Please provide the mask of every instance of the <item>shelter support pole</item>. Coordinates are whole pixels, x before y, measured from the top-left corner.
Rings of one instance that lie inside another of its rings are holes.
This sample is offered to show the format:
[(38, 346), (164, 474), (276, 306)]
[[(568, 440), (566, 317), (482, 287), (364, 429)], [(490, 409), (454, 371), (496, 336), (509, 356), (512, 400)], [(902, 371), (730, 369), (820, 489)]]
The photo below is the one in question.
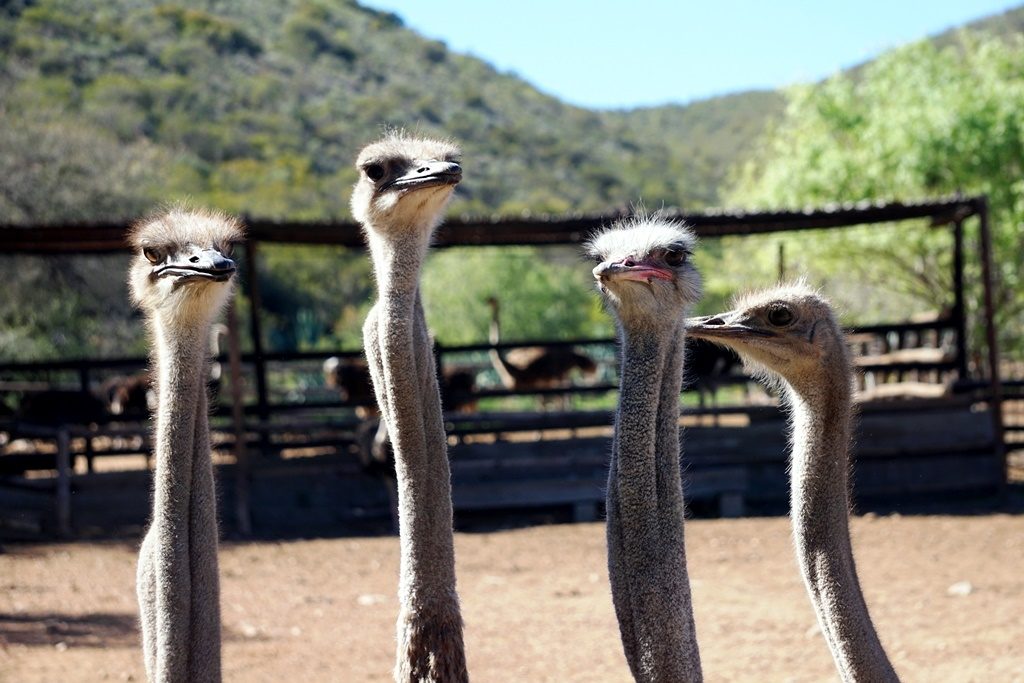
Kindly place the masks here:
[(248, 448), (245, 425), (242, 389), (241, 354), (239, 335), (239, 324), (236, 305), (236, 300), (233, 296), (227, 309), (229, 366), (231, 374), (230, 392), (231, 396), (232, 425), (234, 436), (234, 454), (236, 465), (235, 498), (235, 515), (238, 532), (244, 536), (251, 536), (252, 532), (250, 493), (251, 465)]
[(953, 320), (956, 331), (956, 349), (958, 381), (962, 382), (968, 380), (967, 336), (966, 313), (964, 293), (964, 233), (962, 220), (957, 220), (954, 225), (953, 283), (954, 287), (954, 297)]
[[(257, 412), (261, 426), (269, 419), (269, 407), (266, 376), (266, 365), (262, 344), (261, 315), (262, 307), (260, 290), (258, 280), (257, 253), (256, 243), (252, 240), (245, 241), (246, 267), (245, 289), (250, 301), (250, 310), (249, 323), (253, 352), (253, 364), (256, 383), (257, 397)], [(266, 448), (266, 432), (260, 428), (260, 438), (261, 450)]]
[(979, 222), (979, 240), (984, 296), (984, 313), (988, 351), (990, 394), (990, 408), (992, 416), (995, 442), (995, 454), (1002, 468), (1002, 476), (1000, 480), (1000, 496), (1005, 499), (1007, 491), (1008, 465), (1005, 448), (1002, 409), (1002, 389), (999, 362), (998, 336), (996, 329), (992, 251), (988, 204), (987, 197), (977, 198)]

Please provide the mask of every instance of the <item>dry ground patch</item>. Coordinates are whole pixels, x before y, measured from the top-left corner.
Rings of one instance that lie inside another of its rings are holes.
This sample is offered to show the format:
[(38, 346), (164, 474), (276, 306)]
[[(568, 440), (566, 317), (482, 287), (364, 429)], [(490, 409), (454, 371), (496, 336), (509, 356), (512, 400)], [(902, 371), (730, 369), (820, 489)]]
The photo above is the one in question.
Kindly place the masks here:
[[(895, 665), (906, 681), (996, 682), (1024, 680), (1024, 516), (992, 515), (972, 517), (859, 517), (852, 523), (858, 564), (870, 608)], [(390, 681), (396, 609), (397, 539), (384, 537), (224, 544), (222, 555), (225, 672), (227, 681)], [(609, 597), (602, 524), (580, 524), (458, 535), (456, 542), (470, 669), (477, 682), (629, 681)], [(10, 683), (144, 680), (135, 619), (133, 543), (105, 542), (8, 546), (0, 558), (0, 682)], [(798, 576), (790, 545), (788, 519), (694, 520), (686, 526), (698, 630), (708, 681), (834, 681), (832, 666)]]

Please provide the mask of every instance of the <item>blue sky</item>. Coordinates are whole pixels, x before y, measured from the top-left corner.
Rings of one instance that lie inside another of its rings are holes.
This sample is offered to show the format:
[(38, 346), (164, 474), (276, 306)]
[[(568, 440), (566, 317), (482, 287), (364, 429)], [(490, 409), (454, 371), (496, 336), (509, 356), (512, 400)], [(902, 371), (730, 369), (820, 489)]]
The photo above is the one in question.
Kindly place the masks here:
[(502, 0), (360, 0), (366, 5), (395, 12), (413, 29), (429, 37), (445, 41), (451, 49), (481, 57), (501, 70), (514, 72), (542, 90), (574, 104), (600, 108), (627, 107), (689, 101), (746, 89), (769, 88), (816, 80), (877, 55), (884, 50), (1021, 4), (1004, 0), (774, 0), (770, 2), (727, 0), (696, 2), (685, 0)]

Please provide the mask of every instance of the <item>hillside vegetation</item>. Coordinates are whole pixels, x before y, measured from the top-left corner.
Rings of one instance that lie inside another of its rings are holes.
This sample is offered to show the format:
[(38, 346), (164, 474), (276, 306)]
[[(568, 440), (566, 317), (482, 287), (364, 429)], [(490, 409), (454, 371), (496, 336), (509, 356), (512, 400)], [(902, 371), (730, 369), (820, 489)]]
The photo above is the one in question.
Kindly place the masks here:
[(625, 112), (597, 112), (570, 106), (477, 59), (458, 54), (405, 28), (397, 16), (364, 8), (349, 0), (253, 0), (249, 2), (139, 2), (135, 0), (41, 0), (4, 4), (0, 26), (0, 127), (8, 131), (3, 157), (8, 168), (32, 169), (0, 196), (0, 221), (19, 222), (132, 214), (152, 200), (181, 196), (252, 215), (301, 219), (346, 216), (354, 153), (388, 125), (457, 138), (464, 145), (468, 176), (454, 210), (475, 213), (556, 212), (609, 209), (640, 198), (652, 205), (704, 206), (717, 201), (717, 187), (727, 168), (760, 132), (767, 118), (781, 113), (782, 97), (768, 92), (733, 96), (713, 103)]

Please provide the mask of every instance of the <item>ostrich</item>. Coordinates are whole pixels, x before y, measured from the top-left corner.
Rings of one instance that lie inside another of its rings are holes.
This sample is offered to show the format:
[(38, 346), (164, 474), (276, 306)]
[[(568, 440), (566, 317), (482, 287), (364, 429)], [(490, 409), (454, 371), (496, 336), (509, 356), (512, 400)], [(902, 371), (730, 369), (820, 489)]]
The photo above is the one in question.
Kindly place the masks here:
[[(364, 359), (344, 359), (334, 356), (325, 359), (322, 368), (326, 386), (336, 390), (345, 403), (355, 403), (355, 415), (363, 421), (358, 430), (359, 449), (363, 464), (372, 467), (389, 461), (390, 449), (386, 421), (380, 420), (374, 428), (373, 421), (379, 419), (380, 413), (375, 402), (372, 380), (368, 365)], [(443, 412), (470, 412), (475, 409), (476, 403), (473, 393), (476, 387), (476, 373), (469, 369), (454, 367), (445, 367), (440, 378), (440, 393)]]
[(790, 417), (792, 438), (791, 503), (797, 559), (817, 617), (843, 681), (880, 683), (899, 680), (875, 632), (858, 582), (849, 533), (848, 473), (852, 414), (852, 367), (847, 343), (827, 300), (801, 283), (753, 294), (740, 301), (732, 312), (689, 320), (688, 329), (693, 336), (726, 345), (738, 351), (752, 370), (771, 381), (781, 382)]
[[(124, 419), (133, 419), (147, 417), (156, 407), (156, 396), (152, 384), (152, 374), (148, 369), (128, 375), (116, 375), (108, 379), (101, 385), (100, 394), (105, 400), (108, 414)], [(220, 340), (228, 334), (227, 325), (215, 323), (211, 326), (210, 339), (210, 355), (213, 360), (210, 364), (208, 374), (208, 399), (211, 406), (216, 404), (223, 378), (223, 369), (219, 360), (221, 347)]]
[[(347, 360), (333, 356), (325, 359), (322, 368), (326, 386), (335, 389), (343, 401), (357, 404), (355, 408), (356, 415), (362, 419), (369, 419), (378, 415), (369, 368), (365, 360), (361, 359)], [(444, 412), (463, 412), (471, 410), (475, 404), (471, 394), (476, 390), (476, 373), (470, 369), (453, 366), (445, 367), (440, 378), (440, 392)]]
[(101, 395), (106, 398), (108, 411), (111, 415), (126, 419), (141, 418), (148, 415), (156, 406), (156, 398), (152, 388), (152, 381), (151, 374), (148, 370), (126, 375), (118, 375), (110, 378), (101, 386)]
[(728, 375), (734, 366), (738, 364), (739, 359), (732, 350), (712, 343), (697, 339), (688, 339), (686, 343), (686, 369), (682, 387), (684, 391), (697, 390), (701, 409), (705, 408), (705, 395), (709, 395), (713, 407), (717, 405), (717, 392), (720, 380)]
[(400, 611), (397, 623), (396, 681), (460, 682), (468, 680), (455, 572), (450, 475), (436, 369), (420, 297), (419, 278), (431, 235), (442, 219), (442, 213), (462, 175), (458, 148), (451, 143), (391, 133), (360, 151), (356, 164), (360, 174), (351, 198), (352, 215), (365, 227), (380, 296), (363, 325), (364, 343), (377, 399), (392, 441), (396, 466), (400, 543)]
[(241, 227), (235, 220), (219, 214), (175, 208), (137, 224), (129, 235), (137, 256), (130, 267), (129, 282), (134, 303), (144, 310), (152, 337), (158, 404), (154, 437), (156, 466), (152, 522), (140, 548), (137, 581), (146, 672), (150, 681), (220, 681), (220, 623), (216, 504), (208, 429), (207, 374), (209, 333), (213, 317), (220, 311), (230, 295), (235, 266), (230, 257), (232, 244), (242, 237)]
[(322, 367), (322, 372), (326, 386), (337, 391), (343, 403), (355, 403), (355, 415), (361, 419), (369, 419), (379, 415), (376, 405), (372, 382), (368, 365), (363, 358), (344, 358), (332, 356), (324, 360)]
[(628, 219), (596, 235), (588, 245), (588, 252), (598, 263), (593, 272), (607, 305), (617, 319), (621, 346), (621, 386), (607, 490), (607, 534), (611, 588), (626, 658), (636, 681), (700, 681), (702, 677), (686, 563), (684, 537), (684, 506), (680, 469), (679, 424), (679, 398), (684, 359), (684, 318), (687, 308), (700, 297), (700, 277), (689, 259), (695, 241), (691, 232), (682, 225), (654, 216)]
[(440, 381), (440, 390), (443, 413), (454, 412), (467, 413), (476, 412), (477, 402), (473, 395), (476, 390), (476, 372), (470, 368), (464, 367), (452, 366), (443, 368)]
[(592, 359), (567, 347), (550, 348), (539, 346), (518, 348), (504, 352), (492, 347), (501, 343), (500, 310), (500, 301), (494, 296), (487, 298), (487, 303), (491, 310), (491, 319), (489, 331), (489, 342), (492, 346), (489, 353), (491, 363), (503, 385), (506, 389), (517, 391), (563, 387), (568, 383), (570, 373), (575, 369), (579, 369), (584, 376), (593, 376), (598, 368)]
[[(325, 359), (322, 368), (326, 386), (337, 391), (342, 401), (355, 404), (354, 412), (360, 422), (356, 430), (356, 443), (361, 463), (368, 471), (378, 471), (390, 461), (390, 445), (386, 422), (380, 419), (380, 413), (376, 404), (369, 366), (363, 358), (344, 359), (334, 356)], [(384, 472), (391, 485), (390, 473), (385, 466)]]

